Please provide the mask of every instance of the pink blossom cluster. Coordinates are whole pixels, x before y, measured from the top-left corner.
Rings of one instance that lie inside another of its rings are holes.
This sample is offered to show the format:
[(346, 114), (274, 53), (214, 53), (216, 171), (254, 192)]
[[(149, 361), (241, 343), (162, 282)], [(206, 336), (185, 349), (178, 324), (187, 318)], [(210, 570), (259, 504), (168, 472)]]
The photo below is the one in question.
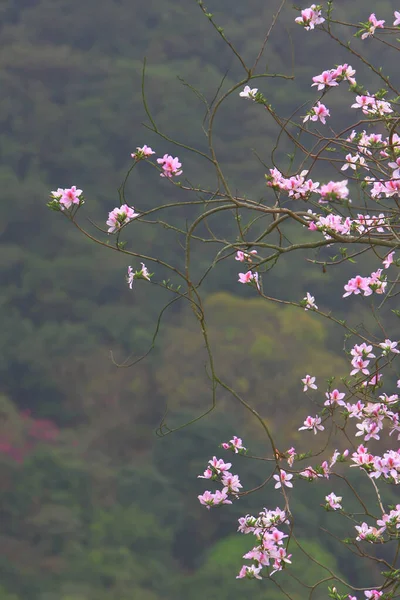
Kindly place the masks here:
[(347, 403), (345, 406), (346, 409), (345, 414), (350, 418), (354, 418), (362, 422), (356, 424), (357, 431), (356, 436), (363, 436), (366, 442), (372, 439), (380, 440), (380, 432), (383, 428), (385, 420), (389, 422), (390, 431), (389, 435), (395, 432), (399, 433), (398, 438), (400, 440), (400, 427), (398, 411), (390, 409), (394, 407), (397, 409), (399, 400), (398, 394), (394, 394), (390, 396), (384, 393), (379, 398), (381, 402), (376, 401), (363, 403), (360, 399), (354, 403)]
[(382, 534), (385, 529), (378, 529), (372, 526), (369, 526), (366, 522), (362, 522), (360, 526), (354, 526), (358, 534), (356, 538), (357, 541), (361, 541), (363, 540), (368, 541), (372, 543), (382, 541)]
[(372, 13), (369, 17), (368, 22), (365, 27), (361, 36), (362, 41), (363, 40), (374, 35), (376, 29), (379, 28), (384, 28), (385, 20), (378, 20), (376, 17), (375, 13)]
[(114, 208), (109, 214), (108, 219), (106, 223), (109, 226), (108, 233), (113, 233), (118, 231), (125, 225), (132, 220), (138, 217), (140, 214), (135, 212), (133, 207), (128, 206), (127, 204), (124, 204), (119, 207)]
[[(375, 589), (373, 590), (368, 590), (364, 592), (366, 599), (367, 600), (378, 600), (382, 595), (383, 597), (383, 592)], [(357, 596), (348, 595), (348, 600), (357, 600)]]
[(310, 211), (307, 212), (317, 218), (314, 220), (310, 220), (309, 223), (308, 229), (312, 231), (321, 231), (326, 239), (333, 239), (331, 233), (334, 232), (341, 235), (348, 235), (350, 234), (353, 223), (349, 217), (346, 218), (330, 213), (326, 216), (318, 216)]
[(347, 186), (349, 180), (344, 180), (336, 182), (331, 181), (326, 184), (322, 185), (320, 189), (321, 198), (319, 201), (320, 204), (324, 204), (329, 201), (344, 200), (348, 199), (349, 194), (349, 190)]
[(230, 450), (237, 454), (237, 453), (244, 454), (247, 450), (243, 445), (242, 439), (236, 436), (232, 436), (234, 437), (228, 442), (223, 442), (221, 445), (222, 448), (226, 450)]
[(52, 191), (50, 196), (52, 200), (57, 202), (61, 210), (69, 209), (74, 205), (80, 206), (84, 203), (83, 196), (83, 191), (75, 186), (70, 187), (72, 188), (59, 188), (55, 191)]
[(350, 279), (344, 287), (345, 292), (342, 297), (346, 297), (352, 294), (356, 295), (361, 294), (368, 296), (374, 292), (378, 294), (384, 294), (387, 286), (386, 276), (380, 268), (377, 271), (372, 273), (369, 277), (363, 277), (358, 275)]
[(336, 448), (333, 454), (329, 460), (324, 460), (320, 465), (313, 467), (309, 465), (303, 471), (299, 472), (299, 476), (310, 481), (312, 481), (323, 477), (329, 479), (331, 472), (332, 467), (338, 462), (345, 462), (350, 453), (346, 448), (341, 454)]
[(305, 200), (309, 198), (311, 194), (317, 190), (319, 186), (319, 182), (314, 182), (310, 179), (306, 180), (305, 177), (309, 171), (304, 170), (298, 175), (292, 176), (289, 178), (285, 178), (279, 170), (274, 168), (270, 170), (270, 175), (266, 176), (267, 184), (269, 186), (276, 190), (279, 190), (287, 192), (289, 197), (296, 199), (303, 199)]
[(237, 578), (253, 578), (262, 579), (260, 573), (264, 567), (268, 567), (268, 574), (271, 575), (278, 571), (281, 571), (285, 564), (290, 564), (291, 560), (284, 545), (284, 539), (289, 537), (278, 527), (283, 524), (289, 524), (285, 511), (278, 508), (271, 510), (264, 508), (257, 517), (247, 515), (239, 519), (239, 523), (238, 532), (245, 534), (252, 534), (256, 537), (257, 545), (244, 555), (243, 558), (254, 561), (254, 565), (248, 566), (244, 565), (241, 569)]
[(361, 108), (363, 113), (366, 115), (370, 115), (379, 116), (383, 117), (384, 115), (392, 113), (393, 111), (389, 102), (379, 99), (369, 95), (356, 95), (356, 102), (351, 105), (351, 108)]
[[(332, 239), (332, 232), (342, 235), (349, 235), (353, 233), (365, 234), (366, 233), (383, 233), (387, 224), (387, 219), (382, 212), (378, 215), (358, 214), (356, 219), (350, 219), (350, 217), (344, 217), (340, 215), (331, 213), (325, 216), (318, 215), (309, 209), (308, 212), (310, 216), (308, 229), (312, 231), (321, 231), (326, 239)], [(389, 259), (389, 265), (394, 261)]]
[(174, 158), (170, 155), (166, 154), (161, 158), (157, 158), (157, 163), (161, 165), (162, 169), (162, 173), (160, 173), (160, 177), (172, 178), (172, 177), (181, 175), (183, 171), (181, 169), (182, 165), (177, 157)]
[(395, 509), (390, 510), (389, 514), (385, 513), (383, 514), (381, 519), (377, 520), (377, 525), (384, 531), (388, 531), (389, 533), (394, 532), (400, 528), (400, 504), (396, 504)]
[(301, 10), (301, 15), (295, 19), (295, 22), (303, 26), (305, 30), (311, 30), (315, 28), (315, 25), (318, 25), (324, 22), (325, 20), (321, 15), (321, 6), (313, 4), (308, 8)]
[(377, 479), (382, 476), (384, 478), (397, 485), (400, 483), (400, 449), (396, 450), (387, 450), (382, 456), (370, 454), (365, 446), (360, 445), (354, 453), (353, 453), (351, 458), (354, 463), (351, 467), (358, 467), (366, 471), (371, 478)]
[(349, 65), (346, 63), (342, 65), (338, 65), (335, 69), (324, 70), (321, 74), (317, 75), (312, 78), (313, 83), (312, 83), (311, 87), (316, 86), (318, 91), (322, 91), (326, 88), (338, 86), (341, 81), (345, 80), (351, 85), (355, 85), (356, 81), (354, 77), (356, 71)]
[(400, 193), (400, 179), (383, 180), (375, 181), (371, 177), (367, 180), (366, 180), (368, 184), (372, 184), (371, 197), (374, 198), (380, 198), (383, 196), (387, 198), (390, 198), (394, 196), (398, 197)]
[(353, 170), (355, 170), (359, 167), (363, 167), (364, 169), (369, 170), (369, 168), (364, 157), (359, 155), (358, 153), (354, 155), (353, 156), (350, 152), (344, 157), (346, 158), (346, 162), (341, 168), (342, 172), (348, 169), (349, 168)]
[(198, 496), (200, 503), (209, 509), (213, 506), (232, 503), (229, 497), (238, 498), (237, 494), (242, 487), (238, 475), (233, 475), (229, 470), (233, 464), (229, 463), (226, 463), (221, 459), (214, 457), (209, 460), (209, 464), (203, 474), (198, 476), (200, 478), (209, 479), (223, 485), (222, 490), (217, 490), (213, 493), (207, 489), (203, 494)]
[[(181, 169), (182, 165), (178, 157), (173, 157), (165, 153), (162, 158), (157, 158), (157, 163), (161, 165), (162, 171), (160, 174), (161, 177), (172, 178), (172, 177), (181, 175), (183, 171)], [(145, 145), (142, 147), (137, 147), (135, 152), (130, 155), (136, 161), (147, 159), (147, 158), (155, 153), (150, 146)]]

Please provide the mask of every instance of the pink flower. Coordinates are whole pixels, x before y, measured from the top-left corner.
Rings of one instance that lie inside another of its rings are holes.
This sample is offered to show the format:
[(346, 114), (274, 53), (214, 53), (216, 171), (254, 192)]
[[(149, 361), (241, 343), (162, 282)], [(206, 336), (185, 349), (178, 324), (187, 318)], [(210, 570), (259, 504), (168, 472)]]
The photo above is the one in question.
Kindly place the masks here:
[(394, 26), (399, 26), (400, 24), (400, 12), (396, 11), (394, 11), (395, 22), (394, 20), (393, 25)]
[(239, 261), (240, 262), (244, 262), (246, 259), (248, 262), (252, 262), (251, 257), (251, 255), (256, 255), (258, 251), (254, 250), (253, 250), (248, 253), (238, 250), (236, 253), (235, 260)]
[(331, 70), (327, 71), (324, 71), (319, 75), (312, 77), (313, 83), (311, 87), (316, 86), (319, 91), (324, 89), (326, 87), (331, 87), (339, 85), (336, 79), (336, 70)]
[(378, 344), (383, 350), (383, 355), (387, 355), (391, 352), (396, 354), (400, 352), (397, 348), (398, 342), (392, 342), (391, 340), (387, 339), (383, 342)]
[(162, 167), (163, 172), (159, 174), (162, 177), (172, 178), (173, 176), (177, 176), (181, 175), (183, 171), (180, 169), (182, 165), (177, 157), (173, 158), (172, 156), (166, 154), (161, 158), (157, 159), (157, 163), (163, 166)]
[(288, 449), (285, 454), (287, 455), (287, 461), (290, 467), (292, 467), (293, 466), (296, 455), (296, 451), (294, 447), (292, 447)]
[(315, 383), (316, 377), (313, 377), (307, 374), (302, 380), (301, 380), (304, 385), (303, 391), (306, 392), (308, 388), (313, 389), (317, 389), (317, 385)]
[(61, 207), (68, 209), (73, 205), (78, 205), (82, 203), (81, 195), (83, 193), (81, 189), (77, 189), (75, 185), (70, 188), (63, 189), (58, 187), (57, 191), (52, 191), (51, 195), (53, 199), (58, 201)]
[(155, 153), (151, 148), (146, 145), (142, 146), (144, 147), (137, 147), (136, 152), (137, 153), (132, 153), (131, 156), (132, 158), (138, 161), (139, 160), (144, 159), (151, 155), (155, 154)]
[(299, 473), (300, 476), (308, 479), (311, 480), (317, 479), (318, 477), (322, 477), (322, 474), (317, 474), (317, 472), (310, 466), (303, 471)]
[(345, 402), (343, 400), (344, 396), (345, 398), (345, 393), (341, 393), (336, 389), (335, 389), (331, 392), (326, 392), (326, 396), (327, 400), (325, 401), (324, 406), (334, 406), (335, 404), (341, 406), (345, 406)]
[(377, 20), (375, 13), (372, 13), (369, 18), (368, 25), (365, 32), (361, 35), (361, 39), (365, 39), (369, 37), (374, 35), (376, 28), (384, 28), (384, 25), (385, 21), (383, 20)]
[(295, 22), (301, 25), (303, 25), (305, 30), (310, 30), (314, 29), (315, 25), (322, 24), (325, 20), (321, 15), (321, 10), (314, 4), (312, 4), (311, 7), (301, 10), (301, 16), (296, 18)]
[[(358, 533), (356, 540), (359, 541), (364, 540), (368, 537), (368, 541), (372, 542), (375, 541), (381, 537), (382, 530), (378, 530), (374, 527), (369, 527), (367, 523), (363, 522), (360, 526), (354, 526)], [(366, 596), (369, 598), (374, 598), (374, 596)], [(366, 595), (369, 592), (365, 592)]]
[(212, 507), (214, 503), (214, 495), (209, 491), (205, 491), (202, 495), (198, 495), (198, 498), (201, 504), (207, 507), (207, 509), (210, 509), (211, 505)]
[(370, 600), (378, 600), (383, 594), (383, 592), (382, 591), (372, 590), (370, 591), (366, 591), (364, 592), (367, 599)]
[(239, 492), (240, 488), (242, 488), (238, 475), (232, 475), (232, 474), (228, 472), (223, 474), (222, 477), (223, 490), (222, 491), (228, 494), (229, 493), (234, 493)]
[(347, 186), (348, 180), (343, 180), (339, 182), (335, 182), (331, 181), (327, 184), (320, 187), (321, 198), (320, 203), (326, 203), (327, 201), (340, 200), (347, 199), (349, 194), (349, 190)]
[(354, 368), (350, 373), (351, 377), (352, 376), (361, 372), (362, 373), (368, 376), (369, 372), (369, 370), (367, 369), (367, 365), (368, 367), (370, 361), (369, 360), (365, 360), (361, 357), (354, 357), (351, 362), (351, 363)]
[(227, 472), (231, 468), (232, 464), (230, 463), (226, 463), (221, 459), (217, 459), (214, 455), (213, 459), (209, 459), (209, 463), (213, 469), (215, 469), (218, 473)]
[(393, 259), (395, 252), (393, 251), (389, 253), (383, 261), (384, 268), (387, 269), (393, 263), (394, 259)]
[(357, 166), (362, 166), (367, 169), (369, 168), (366, 165), (365, 158), (357, 154), (353, 156), (350, 153), (345, 156), (347, 162), (341, 167), (341, 170), (344, 171), (348, 169), (349, 167), (353, 170), (356, 170)]
[(342, 65), (338, 65), (336, 69), (335, 68), (334, 76), (339, 79), (345, 79), (352, 85), (353, 85), (357, 82), (353, 76), (354, 76), (356, 72), (352, 67), (352, 66), (346, 63)]
[(334, 510), (341, 509), (342, 509), (341, 503), (342, 499), (342, 497), (336, 496), (332, 491), (332, 493), (326, 496), (325, 499), (327, 503), (327, 507), (328, 506)]
[(311, 110), (309, 114), (303, 119), (303, 123), (310, 119), (312, 121), (316, 121), (320, 120), (322, 124), (326, 124), (326, 117), (330, 117), (330, 113), (326, 106), (319, 101)]
[(394, 170), (392, 174), (392, 178), (395, 179), (399, 179), (400, 177), (400, 157), (397, 157), (395, 162), (392, 162), (388, 163), (388, 166)]
[(342, 297), (346, 297), (354, 293), (355, 295), (359, 294), (363, 292), (364, 296), (368, 296), (372, 294), (372, 290), (369, 286), (370, 278), (362, 277), (358, 275), (354, 278), (350, 279), (346, 285), (344, 286), (345, 292)]
[(245, 273), (238, 273), (239, 277), (238, 282), (245, 284), (254, 282), (256, 284), (257, 288), (259, 288), (258, 277), (258, 273), (256, 272), (249, 271)]
[(324, 430), (324, 426), (322, 426), (321, 422), (321, 418), (317, 416), (315, 417), (308, 416), (304, 422), (303, 426), (299, 428), (299, 431), (304, 430), (309, 430), (314, 431), (314, 434), (317, 434), (317, 430), (323, 431)]
[[(242, 439), (236, 436), (233, 436), (229, 443), (225, 442), (221, 444), (222, 448), (227, 449), (233, 450), (236, 453), (242, 453), (246, 451), (246, 449), (243, 445)], [(230, 463), (228, 463), (230, 469)]]
[(274, 474), (273, 477), (277, 482), (274, 487), (277, 489), (281, 488), (281, 487), (283, 483), (286, 487), (293, 488), (293, 485), (290, 480), (293, 478), (293, 474), (288, 474), (283, 470), (281, 469), (279, 474)]
[(246, 578), (251, 579), (255, 578), (261, 580), (262, 578), (259, 574), (262, 569), (262, 566), (257, 567), (254, 565), (249, 566), (243, 565), (236, 579)]
[(207, 490), (202, 495), (198, 495), (198, 498), (201, 504), (205, 506), (209, 510), (213, 506), (225, 504), (232, 504), (232, 502), (228, 499), (227, 494), (218, 490), (213, 494)]
[(123, 206), (117, 207), (110, 212), (106, 224), (109, 225), (108, 233), (113, 233), (119, 230), (122, 226), (126, 224), (135, 218), (139, 216), (139, 213), (135, 213), (134, 208), (124, 204)]

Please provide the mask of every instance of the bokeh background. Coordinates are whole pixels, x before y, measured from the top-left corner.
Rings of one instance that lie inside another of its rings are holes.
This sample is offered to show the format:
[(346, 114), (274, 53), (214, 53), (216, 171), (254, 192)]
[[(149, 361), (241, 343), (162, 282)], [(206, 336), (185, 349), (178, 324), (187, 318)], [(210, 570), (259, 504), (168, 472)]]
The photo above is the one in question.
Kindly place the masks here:
[[(190, 309), (178, 303), (167, 312), (153, 353), (133, 369), (117, 369), (110, 359), (138, 358), (150, 346), (158, 314), (167, 297), (157, 288), (138, 280), (131, 292), (124, 280), (129, 258), (90, 243), (65, 220), (45, 207), (50, 190), (76, 185), (85, 191), (83, 226), (88, 215), (103, 226), (108, 214), (118, 203), (117, 190), (131, 162), (130, 153), (146, 142), (161, 156), (166, 152), (182, 157), (185, 178), (194, 183), (210, 184), (214, 176), (207, 163), (147, 131), (140, 87), (143, 58), (147, 57), (146, 98), (159, 128), (171, 138), (206, 151), (206, 141), (201, 126), (205, 108), (182, 79), (211, 99), (224, 75), (226, 87), (243, 77), (236, 59), (192, 0), (8, 0), (0, 4), (0, 298), (3, 316), (0, 331), (0, 600), (170, 600), (179, 598), (228, 600), (236, 595), (273, 600), (281, 593), (271, 584), (234, 579), (253, 541), (236, 533), (237, 517), (282, 503), (279, 492), (268, 488), (225, 508), (207, 512), (196, 498), (206, 488), (197, 477), (222, 443), (238, 433), (255, 454), (269, 451), (259, 426), (228, 394), (219, 393), (216, 410), (203, 420), (164, 439), (154, 434), (168, 406), (173, 425), (180, 425), (208, 408), (211, 396), (203, 342)], [(256, 300), (251, 289), (237, 284), (238, 264), (231, 260), (212, 273), (202, 288), (217, 369), (224, 379), (243, 394), (275, 429), (277, 445), (284, 451), (292, 444), (305, 452), (315, 442), (297, 432), (310, 407), (299, 382), (308, 371), (322, 379), (346, 373), (342, 333), (309, 313)], [(261, 69), (291, 75), (294, 64), (296, 80), (262, 79), (256, 84), (280, 114), (289, 116), (295, 107), (314, 99), (310, 77), (345, 60), (371, 81), (369, 72), (320, 35), (294, 25), (295, 11), (287, 5), (270, 39)], [(267, 197), (264, 176), (269, 159), (278, 131), (262, 108), (235, 95), (227, 101), (215, 124), (215, 146), (232, 188), (255, 198)], [(319, 507), (331, 484), (298, 482), (294, 510), (298, 523), (297, 533), (308, 551), (355, 583), (365, 581), (365, 564), (351, 562), (346, 548), (321, 530), (332, 525), (338, 538), (350, 535), (349, 524)], [(345, 265), (340, 273), (313, 268), (301, 254), (282, 261), (264, 280), (264, 287), (280, 298), (300, 300), (310, 290), (319, 306), (340, 311), (343, 280), (361, 266)], [(210, 0), (209, 9), (246, 59), (253, 58), (277, 8), (278, 2)], [(188, 197), (166, 182), (145, 164), (140, 164), (127, 189), (128, 203), (140, 210)], [(126, 228), (128, 248), (182, 264), (182, 250), (174, 233), (159, 226)], [(260, 484), (270, 472), (267, 464), (238, 457), (233, 466), (247, 488)], [(373, 0), (349, 3), (336, 1), (337, 15), (348, 21), (366, 20), (375, 7)], [(295, 550), (291, 572), (311, 584), (326, 573)], [(330, 99), (331, 114), (343, 125), (350, 95), (342, 90)], [(355, 300), (346, 303), (346, 318), (358, 322), (370, 319)], [(284, 572), (281, 576), (295, 599), (306, 597), (307, 590)], [(228, 238), (235, 236), (235, 220), (215, 222), (216, 231)], [(197, 213), (189, 206), (170, 216), (182, 226)], [(212, 252), (197, 245), (194, 262), (204, 269)], [(390, 20), (393, 9), (390, 2), (381, 1), (378, 17)], [(389, 71), (396, 66), (382, 50), (378, 59)], [(359, 491), (369, 497), (368, 481), (359, 478)], [(285, 166), (285, 144), (276, 153)], [(374, 60), (374, 50), (365, 43), (365, 53)], [(326, 598), (322, 588), (313, 598)]]

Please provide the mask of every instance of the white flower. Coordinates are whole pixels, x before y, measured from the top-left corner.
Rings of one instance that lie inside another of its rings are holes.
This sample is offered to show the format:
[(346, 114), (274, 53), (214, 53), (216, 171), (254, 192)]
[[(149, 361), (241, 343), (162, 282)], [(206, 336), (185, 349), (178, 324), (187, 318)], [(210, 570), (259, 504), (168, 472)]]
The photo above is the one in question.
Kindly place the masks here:
[(242, 92), (239, 93), (240, 97), (241, 97), (254, 100), (256, 95), (258, 91), (258, 89), (256, 88), (251, 89), (249, 86), (245, 86)]

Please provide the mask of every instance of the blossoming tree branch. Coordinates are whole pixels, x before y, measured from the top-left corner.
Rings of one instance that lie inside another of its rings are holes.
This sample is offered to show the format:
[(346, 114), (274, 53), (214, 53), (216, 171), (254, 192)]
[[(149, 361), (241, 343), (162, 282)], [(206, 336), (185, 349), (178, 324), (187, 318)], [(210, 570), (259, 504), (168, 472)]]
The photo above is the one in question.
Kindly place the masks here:
[[(274, 584), (285, 593), (285, 578), (292, 565), (292, 547), (302, 547), (296, 537), (296, 524), (290, 507), (300, 478), (311, 484), (318, 495), (318, 481), (327, 480), (332, 486), (331, 493), (321, 496), (321, 508), (341, 514), (348, 524), (348, 538), (344, 541), (353, 560), (377, 562), (382, 579), (371, 581), (365, 568), (365, 587), (357, 587), (334, 572), (329, 564), (323, 566), (326, 576), (312, 586), (303, 587), (305, 597), (311, 597), (316, 588), (324, 585), (328, 596), (337, 600), (392, 598), (399, 596), (400, 505), (384, 505), (381, 486), (397, 486), (400, 482), (399, 375), (395, 373), (400, 349), (394, 330), (388, 331), (380, 314), (384, 308), (397, 314), (398, 274), (400, 165), (399, 94), (394, 82), (347, 41), (355, 35), (364, 44), (383, 45), (393, 51), (399, 50), (400, 11), (395, 11), (390, 22), (374, 15), (363, 15), (360, 1), (360, 21), (352, 24), (335, 19), (335, 2), (302, 8), (292, 20), (293, 27), (303, 27), (303, 36), (320, 36), (322, 45), (327, 36), (348, 53), (349, 61), (340, 65), (333, 62), (309, 81), (309, 106), (284, 117), (268, 100), (268, 78), (295, 79), (291, 73), (263, 73), (259, 64), (286, 3), (281, 2), (251, 63), (246, 62), (201, 0), (197, 1), (201, 12), (231, 51), (242, 72), (242, 78), (227, 90), (221, 85), (214, 99), (206, 104), (205, 131), (209, 150), (194, 149), (188, 140), (172, 140), (159, 130), (150, 110), (145, 91), (145, 69), (143, 73), (143, 99), (151, 130), (171, 145), (171, 154), (160, 155), (146, 144), (131, 152), (132, 165), (119, 191), (119, 201), (94, 233), (82, 225), (81, 213), (85, 200), (83, 191), (75, 186), (53, 190), (49, 204), (88, 238), (110, 250), (130, 257), (126, 281), (133, 294), (137, 285), (162, 286), (171, 293), (171, 303), (179, 300), (189, 303), (198, 322), (208, 354), (210, 385), (210, 404), (189, 423), (193, 423), (215, 408), (220, 389), (229, 394), (252, 414), (264, 432), (266, 441), (264, 461), (271, 467), (262, 489), (272, 486), (281, 492), (281, 506), (260, 506), (259, 514), (241, 516), (237, 532), (249, 536), (249, 549), (237, 577), (264, 580), (265, 586)], [(320, 451), (313, 453), (289, 445), (283, 452), (276, 449), (275, 434), (250, 402), (221, 378), (209, 339), (201, 287), (208, 274), (226, 260), (238, 265), (237, 284), (251, 287), (253, 294), (269, 302), (295, 306), (332, 322), (343, 330), (349, 375), (334, 384), (336, 374), (325, 384), (316, 372), (305, 373), (298, 386), (314, 400), (315, 414), (305, 414), (297, 429), (305, 436), (321, 437)], [(262, 118), (269, 117), (280, 127), (280, 138), (293, 147), (293, 157), (288, 164), (277, 164), (272, 152), (265, 175), (266, 194), (262, 201), (234, 192), (220, 163), (214, 141), (214, 124), (223, 103), (234, 96), (239, 112), (243, 102), (251, 102)], [(320, 308), (312, 288), (303, 297), (277, 298), (268, 285), (267, 271), (278, 266), (280, 257), (304, 251), (311, 252), (313, 268), (338, 268), (348, 262), (354, 265), (354, 275), (332, 291), (346, 303), (353, 302), (371, 307), (379, 332), (356, 328)], [(245, 490), (228, 457), (230, 453), (239, 470), (241, 460), (252, 458), (251, 447), (237, 435), (219, 444), (221, 453), (209, 460), (201, 477), (208, 487), (197, 499), (207, 510), (226, 510), (242, 496), (259, 490)], [(182, 240), (183, 268), (147, 253), (145, 248), (128, 249), (126, 243), (143, 222), (165, 227), (164, 213), (171, 214), (190, 203), (200, 212), (183, 230), (171, 216), (167, 224)], [(134, 206), (125, 191), (128, 179), (145, 160), (167, 185), (176, 187), (176, 201), (145, 210), (137, 199)], [(214, 189), (193, 185), (185, 180), (185, 168), (177, 154), (182, 148), (197, 155), (215, 173), (217, 184)], [(199, 278), (192, 275), (196, 257), (191, 248), (194, 240), (215, 247), (214, 259)], [(338, 130), (329, 100), (339, 90), (346, 92), (348, 114), (354, 124)], [(222, 213), (235, 224), (236, 236), (229, 241), (213, 231), (213, 218)], [(373, 513), (351, 480), (357, 470), (367, 479), (375, 500)], [(348, 510), (346, 498), (335, 493), (335, 481), (345, 480), (349, 496), (358, 506), (358, 513)], [(369, 256), (371, 268), (358, 273), (355, 260), (361, 254)], [(368, 84), (356, 76), (359, 64), (369, 70)], [(157, 280), (157, 268), (168, 269), (171, 279)], [(334, 256), (331, 260), (314, 258), (325, 248)], [(286, 227), (299, 231), (298, 240), (290, 242)], [(159, 432), (164, 435), (174, 432), (164, 419)], [(320, 564), (316, 557), (307, 554), (307, 558)], [(264, 224), (260, 234), (260, 218)]]

